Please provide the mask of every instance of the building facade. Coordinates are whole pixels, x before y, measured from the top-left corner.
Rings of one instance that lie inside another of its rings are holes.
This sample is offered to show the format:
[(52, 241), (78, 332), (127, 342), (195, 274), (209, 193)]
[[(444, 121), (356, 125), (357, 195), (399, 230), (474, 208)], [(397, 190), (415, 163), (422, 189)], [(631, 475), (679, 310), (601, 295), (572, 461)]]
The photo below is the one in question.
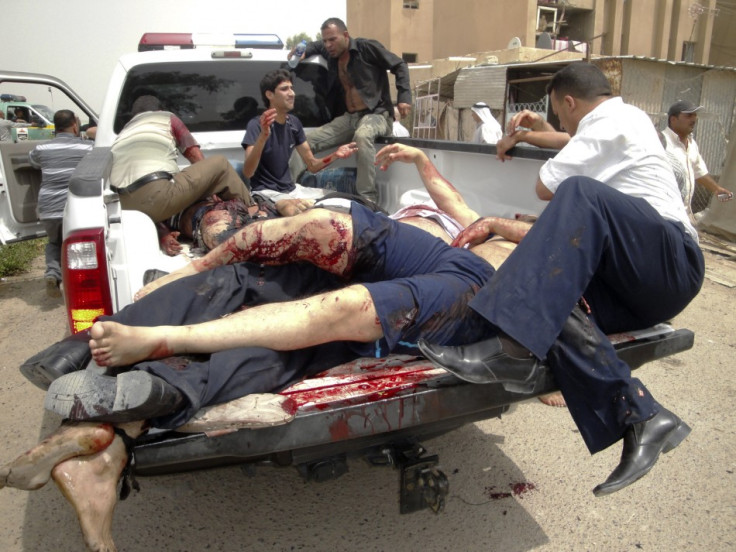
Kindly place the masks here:
[(736, 59), (730, 59), (736, 47), (736, 37), (728, 29), (733, 28), (736, 0), (581, 0), (405, 0), (347, 0), (347, 22), (352, 36), (375, 38), (409, 62), (420, 62), (518, 46), (585, 50), (592, 54), (609, 56), (632, 55), (703, 64), (736, 65)]

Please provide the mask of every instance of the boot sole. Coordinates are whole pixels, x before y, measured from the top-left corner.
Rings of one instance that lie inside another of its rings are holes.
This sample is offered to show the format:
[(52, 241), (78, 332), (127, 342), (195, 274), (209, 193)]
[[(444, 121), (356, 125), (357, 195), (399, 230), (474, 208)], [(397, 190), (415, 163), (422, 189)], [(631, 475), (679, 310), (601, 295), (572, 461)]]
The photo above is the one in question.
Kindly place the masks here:
[(55, 380), (49, 387), (44, 404), (45, 408), (74, 421), (92, 420), (101, 420), (116, 423), (142, 420), (173, 412), (177, 402), (166, 398), (165, 387), (159, 384), (159, 379), (143, 371), (133, 370), (113, 377), (94, 374), (89, 371), (76, 372)]

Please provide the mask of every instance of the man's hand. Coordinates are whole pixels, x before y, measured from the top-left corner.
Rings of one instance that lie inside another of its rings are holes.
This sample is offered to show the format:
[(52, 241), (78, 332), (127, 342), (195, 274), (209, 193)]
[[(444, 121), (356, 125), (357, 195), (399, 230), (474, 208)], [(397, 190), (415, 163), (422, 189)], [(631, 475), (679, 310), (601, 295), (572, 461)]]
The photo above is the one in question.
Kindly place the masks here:
[(718, 200), (718, 201), (725, 202), (731, 200), (733, 197), (733, 193), (727, 189), (720, 186), (717, 186), (714, 192)]
[(339, 159), (344, 159), (348, 158), (355, 153), (358, 149), (356, 142), (350, 142), (352, 143), (342, 145), (335, 151), (334, 156)]
[(541, 114), (533, 112), (529, 110), (523, 110), (512, 117), (508, 122), (506, 132), (509, 135), (513, 135), (521, 127), (538, 131), (546, 130), (545, 123), (546, 121), (542, 118)]
[(406, 117), (410, 114), (411, 110), (411, 105), (406, 103), (398, 103), (396, 107), (397, 107), (402, 118)]
[(376, 155), (375, 163), (380, 169), (385, 171), (393, 162), (398, 161), (409, 163), (415, 163), (423, 154), (422, 150), (403, 144), (395, 143), (383, 147)]
[(305, 211), (314, 206), (315, 201), (312, 199), (283, 199), (275, 202), (275, 206), (278, 212), (282, 216), (293, 216)]
[(270, 135), (271, 125), (274, 123), (277, 115), (275, 107), (266, 111), (260, 115), (259, 123), (261, 128), (261, 134), (266, 140)]
[(503, 162), (506, 160), (512, 159), (512, 156), (507, 154), (508, 151), (513, 148), (517, 144), (517, 140), (515, 136), (519, 136), (516, 132), (515, 135), (504, 135), (496, 144), (497, 154), (497, 158)]
[(463, 247), (466, 245), (474, 246), (486, 241), (492, 232), (491, 218), (481, 218), (463, 230), (453, 241), (451, 245), (454, 247)]
[(170, 256), (174, 256), (182, 252), (182, 246), (177, 239), (181, 232), (176, 231), (172, 231), (160, 237), (160, 247), (166, 254)]

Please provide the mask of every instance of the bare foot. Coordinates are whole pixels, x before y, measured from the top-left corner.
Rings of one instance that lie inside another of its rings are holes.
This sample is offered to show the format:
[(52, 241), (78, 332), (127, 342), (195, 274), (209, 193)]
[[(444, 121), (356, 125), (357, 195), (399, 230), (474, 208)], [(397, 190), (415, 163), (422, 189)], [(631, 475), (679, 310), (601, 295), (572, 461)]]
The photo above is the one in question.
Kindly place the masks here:
[(94, 322), (90, 330), (91, 339), (89, 343), (93, 358), (99, 366), (126, 366), (131, 365), (141, 360), (163, 358), (174, 354), (168, 349), (166, 337), (168, 326), (149, 327), (127, 326), (111, 321)]
[(113, 440), (114, 433), (111, 425), (99, 423), (79, 422), (66, 422), (54, 433), (45, 439), (33, 448), (0, 469), (0, 488), (6, 486), (26, 490), (35, 490), (46, 484), (50, 478), (52, 469), (59, 463), (77, 456), (94, 454), (107, 448)]
[[(127, 463), (128, 455), (122, 439), (119, 435), (114, 435), (114, 441), (104, 450), (92, 455), (73, 458), (60, 463), (52, 470), (52, 477), (64, 496), (74, 508), (78, 518), (85, 542), (89, 550), (96, 552), (116, 552), (116, 547), (112, 538), (112, 521), (114, 509), (117, 502), (117, 484), (121, 474)], [(143, 422), (121, 425), (128, 435), (135, 439), (142, 432)]]
[(193, 263), (189, 263), (184, 266), (149, 283), (135, 293), (134, 297), (134, 301), (137, 301), (164, 285), (172, 282), (184, 277), (198, 273), (197, 267)]
[(562, 407), (567, 407), (566, 403), (560, 391), (547, 394), (539, 396), (538, 399), (543, 403), (549, 406)]

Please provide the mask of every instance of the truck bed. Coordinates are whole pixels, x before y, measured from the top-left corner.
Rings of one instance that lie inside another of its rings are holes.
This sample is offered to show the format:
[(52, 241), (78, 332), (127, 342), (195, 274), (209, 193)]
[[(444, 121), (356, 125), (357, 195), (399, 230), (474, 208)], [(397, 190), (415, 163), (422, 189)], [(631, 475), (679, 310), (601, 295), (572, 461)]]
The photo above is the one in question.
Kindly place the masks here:
[[(475, 385), (463, 381), (419, 358), (395, 355), (382, 359), (361, 359), (334, 368), (291, 386), (280, 392), (296, 402), (297, 410), (295, 418), (287, 424), (259, 429), (245, 429), (211, 437), (204, 434), (184, 434), (172, 431), (150, 435), (140, 439), (135, 448), (136, 474), (153, 475), (232, 464), (268, 461), (278, 465), (309, 465), (340, 455), (369, 455), (378, 448), (422, 440), (437, 436), (468, 423), (500, 416), (516, 403), (556, 390), (556, 385), (548, 369), (544, 368), (532, 394), (520, 394), (506, 391), (501, 384)], [(621, 357), (634, 369), (647, 362), (690, 349), (694, 340), (694, 333), (686, 329), (675, 330), (667, 324), (660, 324), (648, 330), (609, 336)]]

